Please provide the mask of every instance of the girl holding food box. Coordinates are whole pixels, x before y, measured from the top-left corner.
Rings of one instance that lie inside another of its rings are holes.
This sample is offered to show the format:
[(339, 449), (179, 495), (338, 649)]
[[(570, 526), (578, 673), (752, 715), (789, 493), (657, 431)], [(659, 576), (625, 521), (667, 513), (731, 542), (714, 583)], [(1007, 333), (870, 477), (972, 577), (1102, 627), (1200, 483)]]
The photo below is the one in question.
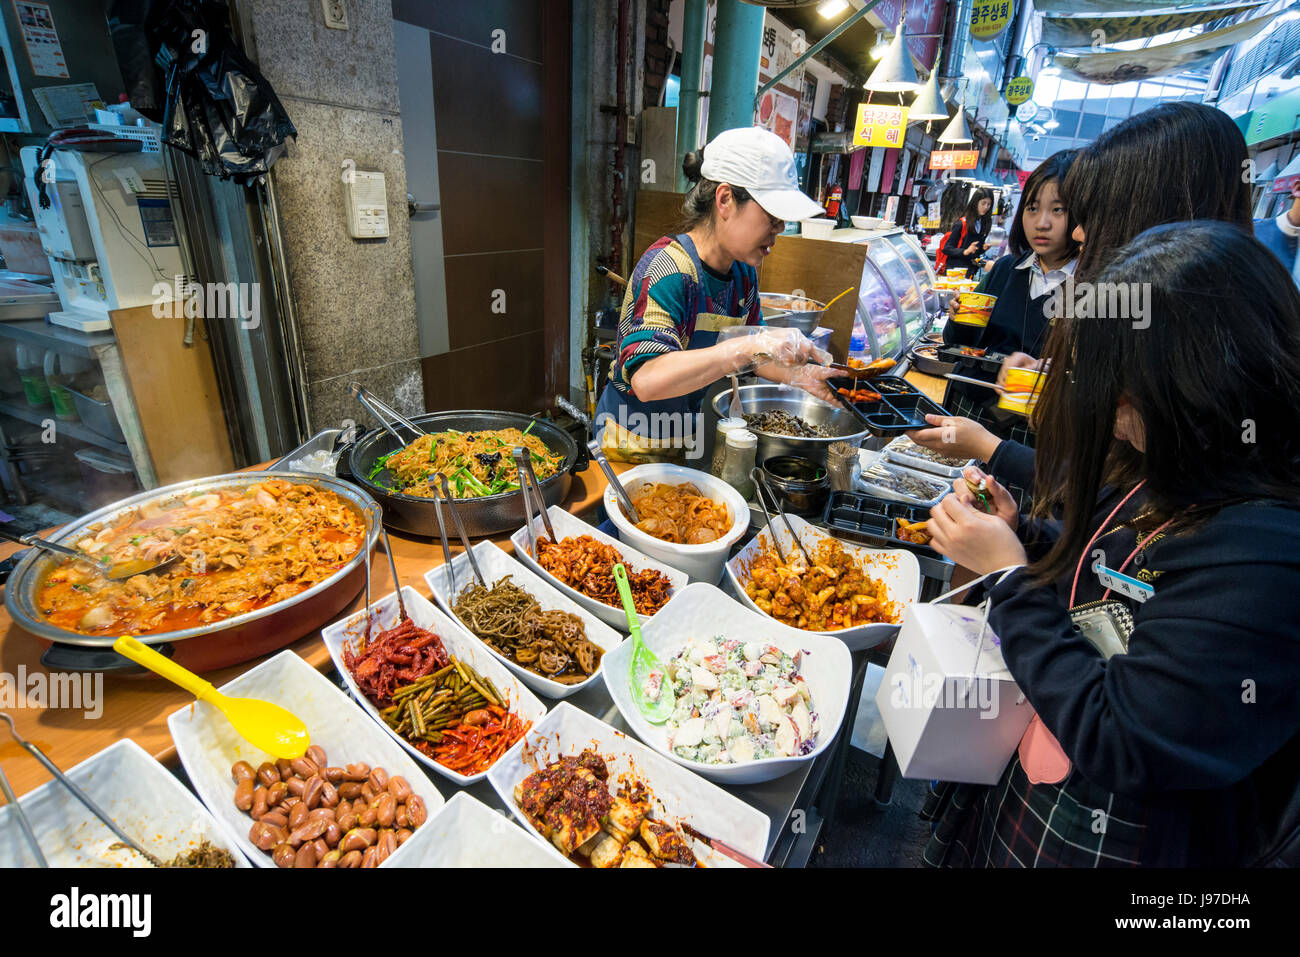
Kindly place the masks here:
[(1008, 668), (1037, 715), (997, 785), (956, 787), (926, 852), (927, 863), (946, 866), (1235, 866), (1300, 860), (1300, 552), (1300, 295), (1282, 265), (1246, 231), (1221, 222), (1186, 222), (1150, 228), (1120, 250), (1099, 273), (1100, 281), (1149, 284), (1152, 321), (1142, 327), (1123, 317), (1063, 321), (1047, 350), (1052, 366), (1037, 413), (1041, 423), (1033, 520), (1020, 517), (1006, 489), (991, 481), (992, 513), (978, 508), (964, 480), (930, 514), (934, 548), (988, 580), (989, 620)]

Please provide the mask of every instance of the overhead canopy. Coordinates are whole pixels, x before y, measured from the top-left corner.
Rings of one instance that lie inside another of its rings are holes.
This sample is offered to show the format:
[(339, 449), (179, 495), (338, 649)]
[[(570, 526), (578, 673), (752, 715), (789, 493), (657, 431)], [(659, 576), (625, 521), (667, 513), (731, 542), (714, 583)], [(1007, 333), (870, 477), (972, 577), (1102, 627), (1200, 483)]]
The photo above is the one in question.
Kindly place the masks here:
[(1272, 14), (1174, 42), (1138, 49), (1093, 54), (1057, 53), (1052, 63), (1063, 72), (1085, 82), (1107, 85), (1129, 82), (1206, 67), (1232, 46), (1258, 34), (1277, 14)]
[(1134, 8), (1141, 5), (1128, 4), (1130, 14), (1103, 14), (1092, 10), (1078, 11), (1091, 5), (1087, 3), (1069, 5), (1072, 12), (1045, 14), (1042, 19), (1042, 42), (1058, 48), (1090, 48), (1099, 35), (1107, 45), (1182, 30), (1246, 12), (1263, 5), (1262, 0), (1224, 5), (1198, 5), (1171, 7), (1166, 0), (1163, 9), (1135, 13)]

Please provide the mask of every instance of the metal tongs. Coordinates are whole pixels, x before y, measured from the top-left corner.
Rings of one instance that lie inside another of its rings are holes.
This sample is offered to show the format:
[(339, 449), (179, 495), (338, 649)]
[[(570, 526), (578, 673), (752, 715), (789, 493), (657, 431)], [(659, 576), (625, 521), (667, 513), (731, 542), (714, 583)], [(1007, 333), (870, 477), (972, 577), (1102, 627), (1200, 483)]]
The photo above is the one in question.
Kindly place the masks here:
[(410, 430), (418, 437), (428, 434), (390, 406), (380, 400), (359, 384), (354, 382), (350, 385), (351, 394), (359, 401), (402, 446), (408, 444), (389, 423), (390, 419)]
[(630, 522), (634, 525), (640, 524), (640, 518), (626, 490), (621, 483), (602, 451), (598, 441), (594, 440), (587, 445), (591, 455), (603, 472), (609, 484), (614, 490)]
[(766, 518), (768, 530), (778, 555), (783, 565), (788, 565), (789, 562), (780, 544), (778, 535), (773, 525), (771, 514), (764, 498), (764, 492), (772, 499), (778, 510), (780, 516), (807, 565), (811, 567), (813, 562), (785, 512), (783, 502), (772, 490), (761, 467), (755, 466), (751, 471), (751, 478), (756, 484), (756, 496)]
[(559, 540), (551, 523), (539, 482), (532, 466), (529, 450), (521, 446), (515, 448), (512, 453), (516, 466), (521, 497), (524, 509), (525, 525), (534, 559), (539, 557), (536, 534), (533, 526), (534, 504), (531, 496), (536, 495), (536, 512), (540, 514), (545, 528), (553, 543), (558, 543)]
[(458, 508), (455, 504), (447, 477), (444, 472), (438, 472), (432, 477), (438, 481), (442, 494), (432, 496), (439, 528), (439, 534), (443, 551), (449, 590), (448, 596), (449, 604), (456, 600), (456, 587), (453, 560), (444, 522), (441, 499), (445, 499), (445, 503), (455, 526), (475, 578), (479, 585), (486, 588), (486, 582), (478, 565), (474, 552), (459, 516)]
[[(121, 829), (104, 810), (97, 805), (82, 789), (75, 784), (35, 745), (25, 740), (17, 731), (13, 720), (9, 714), (0, 711), (0, 718), (8, 724), (11, 735), (18, 744), (32, 755), (123, 843), (157, 867), (166, 867), (160, 859), (145, 849)], [(41, 850), (28, 820), (4, 775), (0, 771), (0, 788), (13, 809), (21, 828), (41, 867), (49, 866)]]

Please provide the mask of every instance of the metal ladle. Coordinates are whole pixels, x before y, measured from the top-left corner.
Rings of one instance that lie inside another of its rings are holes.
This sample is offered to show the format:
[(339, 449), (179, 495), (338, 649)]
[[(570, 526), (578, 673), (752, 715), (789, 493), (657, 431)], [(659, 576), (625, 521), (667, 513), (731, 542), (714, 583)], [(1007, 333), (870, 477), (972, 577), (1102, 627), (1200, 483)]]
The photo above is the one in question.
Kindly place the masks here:
[(630, 522), (634, 525), (640, 524), (640, 518), (626, 490), (621, 483), (601, 450), (599, 443), (594, 440), (587, 445), (591, 455), (603, 472), (609, 484), (614, 490)]

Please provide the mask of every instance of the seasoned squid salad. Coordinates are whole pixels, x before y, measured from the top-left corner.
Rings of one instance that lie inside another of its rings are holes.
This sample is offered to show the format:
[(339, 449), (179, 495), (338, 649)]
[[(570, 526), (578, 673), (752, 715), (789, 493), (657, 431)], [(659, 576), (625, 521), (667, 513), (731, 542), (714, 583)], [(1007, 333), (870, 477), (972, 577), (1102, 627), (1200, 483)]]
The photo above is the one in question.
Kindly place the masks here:
[(643, 690), (649, 700), (658, 701), (666, 681), (675, 695), (675, 710), (666, 724), (668, 744), (674, 754), (686, 760), (717, 765), (810, 754), (822, 727), (806, 683), (799, 673), (803, 651), (791, 655), (772, 645), (729, 638), (694, 638), (667, 661), (663, 672), (652, 671)]

